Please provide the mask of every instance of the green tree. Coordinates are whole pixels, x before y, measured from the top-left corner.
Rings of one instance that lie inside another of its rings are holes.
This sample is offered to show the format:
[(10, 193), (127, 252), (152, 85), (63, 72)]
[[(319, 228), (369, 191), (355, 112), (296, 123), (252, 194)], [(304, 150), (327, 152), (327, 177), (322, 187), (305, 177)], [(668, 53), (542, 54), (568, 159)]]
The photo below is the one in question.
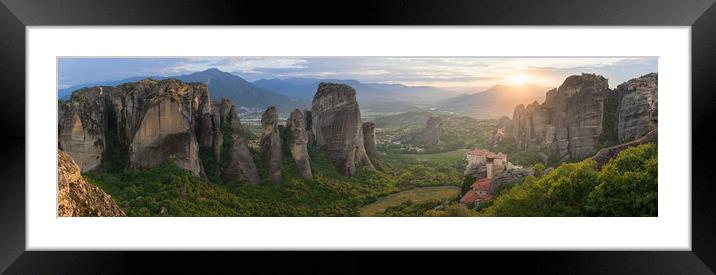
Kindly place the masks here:
[(589, 195), (587, 205), (590, 215), (599, 216), (657, 216), (658, 202), (658, 184), (657, 180), (658, 172), (658, 157), (656, 144), (648, 144), (627, 149), (619, 153), (617, 157), (606, 164), (602, 169), (599, 176), (599, 183)]
[(581, 162), (563, 164), (550, 173), (539, 178), (530, 175), (520, 184), (508, 190), (496, 198), (492, 206), (486, 208), (481, 212), (487, 216), (583, 216), (585, 212), (583, 203), (593, 187), (597, 184), (598, 174), (593, 160), (589, 159)]
[(534, 176), (538, 178), (542, 177), (542, 176), (544, 173), (545, 166), (541, 163), (536, 163), (538, 164), (534, 164), (532, 168), (533, 168), (534, 172)]

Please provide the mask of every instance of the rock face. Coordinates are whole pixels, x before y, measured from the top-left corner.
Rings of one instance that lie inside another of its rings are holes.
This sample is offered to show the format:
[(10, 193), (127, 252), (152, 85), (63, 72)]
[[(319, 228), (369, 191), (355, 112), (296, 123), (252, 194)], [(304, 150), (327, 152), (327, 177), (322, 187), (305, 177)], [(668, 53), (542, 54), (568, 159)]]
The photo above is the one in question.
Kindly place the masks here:
[(83, 171), (92, 170), (98, 168), (101, 163), (103, 153), (105, 146), (104, 128), (105, 114), (105, 101), (103, 97), (99, 95), (101, 89), (96, 94), (90, 91), (82, 90), (77, 93), (73, 101), (58, 105), (59, 112), (58, 117), (59, 146), (75, 159)]
[(316, 140), (315, 135), (313, 129), (313, 120), (312, 111), (309, 109), (305, 110), (304, 109), (304, 113), (305, 123), (304, 123), (307, 141), (307, 144), (311, 145), (315, 145), (316, 144)]
[(88, 182), (81, 176), (79, 167), (70, 156), (59, 149), (58, 154), (58, 216), (63, 217), (122, 217), (126, 215), (111, 198), (111, 197), (98, 187)]
[(295, 109), (289, 116), (286, 125), (286, 141), (293, 159), (295, 161), (299, 171), (303, 178), (309, 180), (313, 179), (307, 147), (308, 142), (306, 132), (306, 126), (304, 125), (305, 117), (299, 109)]
[[(507, 128), (508, 136), (514, 139), (519, 150), (535, 149), (541, 152), (544, 159), (546, 155), (558, 156), (561, 161), (571, 158), (580, 159), (595, 153), (600, 144), (632, 144), (631, 141), (648, 142), (651, 138), (643, 138), (656, 131), (658, 122), (658, 74), (652, 73), (625, 82), (612, 91), (608, 89), (606, 79), (600, 76), (589, 74), (568, 77), (559, 88), (549, 91), (543, 104), (535, 102), (526, 106), (518, 105), (515, 109), (511, 126)], [(500, 126), (493, 136), (493, 143), (499, 139)], [(623, 148), (618, 145), (603, 153), (612, 152), (618, 148)], [(606, 107), (605, 102), (609, 103)]]
[(368, 156), (373, 162), (379, 161), (383, 158), (377, 149), (376, 145), (375, 124), (372, 122), (365, 122), (362, 124), (363, 140), (365, 149)]
[(114, 87), (101, 87), (85, 88), (74, 92), (70, 100), (59, 104), (59, 147), (73, 158), (78, 159), (78, 163), (83, 171), (97, 169), (109, 152), (126, 152), (126, 159), (131, 167), (136, 168), (152, 166), (170, 158), (175, 160), (177, 165), (197, 175), (203, 174), (202, 166), (198, 156), (199, 140), (206, 144), (209, 134), (205, 133), (211, 112), (211, 105), (206, 85), (195, 83), (186, 84), (174, 79), (170, 79), (158, 81), (148, 79), (137, 82), (129, 83)]
[(283, 180), (282, 171), (283, 173), (281, 140), (280, 133), (278, 127), (278, 115), (275, 106), (270, 106), (263, 114), (261, 120), (263, 131), (260, 141), (260, 151), (262, 160), (264, 165), (267, 170), (268, 178), (275, 182), (282, 182)]
[(494, 148), (498, 147), (498, 146), (506, 137), (512, 122), (509, 118), (505, 116), (506, 117), (501, 117), (498, 122), (497, 128), (493, 131), (491, 141), (491, 147)]
[[(237, 113), (235, 105), (229, 103), (229, 105), (220, 106), (214, 114), (214, 120), (218, 122), (214, 131), (215, 136), (213, 146), (213, 152), (217, 161), (221, 159), (220, 150), (222, 137), (221, 132), (218, 126), (222, 123), (230, 123), (231, 135), (224, 146), (227, 146), (224, 167), (221, 168), (221, 177), (223, 181), (245, 181), (251, 184), (258, 184), (260, 181), (259, 175), (251, 153), (248, 148), (244, 131)], [(229, 112), (223, 112), (228, 108)]]
[(367, 155), (364, 145), (362, 129), (362, 124), (359, 106), (356, 100), (356, 91), (348, 85), (331, 83), (320, 83), (317, 92), (314, 96), (311, 109), (311, 122), (317, 145), (326, 155), (336, 167), (339, 173), (350, 176), (355, 174), (357, 166), (361, 164), (369, 166), (372, 170), (373, 166)]
[(516, 166), (509, 164), (507, 169), (493, 177), (492, 182), (490, 189), (490, 193), (494, 193), (498, 187), (514, 184), (518, 182), (526, 177), (534, 174), (533, 169), (529, 168), (516, 167)]
[(618, 86), (615, 90), (621, 98), (618, 110), (618, 137), (620, 142), (626, 142), (638, 139), (657, 128), (658, 80), (657, 74), (651, 73), (628, 81)]
[(607, 81), (604, 77), (591, 74), (569, 76), (560, 87), (547, 92), (545, 101), (542, 105), (535, 102), (526, 106), (521, 104), (516, 107), (514, 112), (510, 134), (514, 139), (517, 146), (522, 150), (535, 149), (559, 156), (560, 159), (571, 158), (582, 158), (594, 153), (598, 144), (598, 139), (603, 130), (603, 105), (605, 93), (609, 91)]
[(430, 117), (426, 122), (426, 126), (424, 130), (416, 135), (413, 140), (413, 143), (423, 146), (431, 146), (439, 144), (441, 136), (443, 132), (443, 123), (442, 118), (438, 117)]

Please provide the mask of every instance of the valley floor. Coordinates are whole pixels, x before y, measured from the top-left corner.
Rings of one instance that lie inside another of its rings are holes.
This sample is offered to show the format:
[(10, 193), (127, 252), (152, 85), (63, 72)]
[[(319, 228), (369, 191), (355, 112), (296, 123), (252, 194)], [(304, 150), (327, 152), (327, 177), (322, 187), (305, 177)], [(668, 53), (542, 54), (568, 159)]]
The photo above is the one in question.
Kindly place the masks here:
[(408, 190), (385, 196), (380, 198), (375, 202), (364, 206), (359, 209), (360, 216), (373, 216), (376, 214), (384, 212), (387, 208), (399, 206), (403, 203), (410, 201), (417, 203), (436, 200), (453, 200), (460, 195), (460, 188), (455, 186), (433, 186), (429, 187), (425, 187)]

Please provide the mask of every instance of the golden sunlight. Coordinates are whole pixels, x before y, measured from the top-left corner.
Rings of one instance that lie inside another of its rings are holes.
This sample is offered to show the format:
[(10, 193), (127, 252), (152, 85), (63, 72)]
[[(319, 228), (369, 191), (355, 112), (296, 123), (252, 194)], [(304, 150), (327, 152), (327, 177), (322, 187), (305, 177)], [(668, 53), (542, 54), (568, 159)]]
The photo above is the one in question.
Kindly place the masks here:
[(511, 81), (516, 84), (525, 84), (527, 80), (527, 76), (526, 76), (522, 74), (518, 74), (511, 77)]

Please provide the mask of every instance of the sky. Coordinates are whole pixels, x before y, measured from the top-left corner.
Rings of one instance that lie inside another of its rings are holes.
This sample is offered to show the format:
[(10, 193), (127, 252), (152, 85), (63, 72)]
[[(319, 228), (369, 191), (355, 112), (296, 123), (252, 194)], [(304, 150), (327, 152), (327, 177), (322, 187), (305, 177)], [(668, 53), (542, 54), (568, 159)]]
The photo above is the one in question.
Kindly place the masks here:
[(467, 92), (473, 91), (477, 92), (497, 84), (511, 85), (528, 83), (548, 87), (558, 87), (567, 76), (584, 73), (595, 73), (608, 78), (611, 89), (630, 79), (652, 72), (658, 72), (658, 57), (581, 57), (577, 58), (493, 57), (193, 57), (189, 58), (58, 58), (58, 88), (62, 89), (75, 85), (103, 81), (110, 81), (139, 76), (169, 76), (185, 74), (215, 68), (235, 74), (249, 81), (261, 79), (298, 77), (332, 79), (352, 79), (367, 83), (380, 83), (401, 84), (409, 86), (431, 86)]

